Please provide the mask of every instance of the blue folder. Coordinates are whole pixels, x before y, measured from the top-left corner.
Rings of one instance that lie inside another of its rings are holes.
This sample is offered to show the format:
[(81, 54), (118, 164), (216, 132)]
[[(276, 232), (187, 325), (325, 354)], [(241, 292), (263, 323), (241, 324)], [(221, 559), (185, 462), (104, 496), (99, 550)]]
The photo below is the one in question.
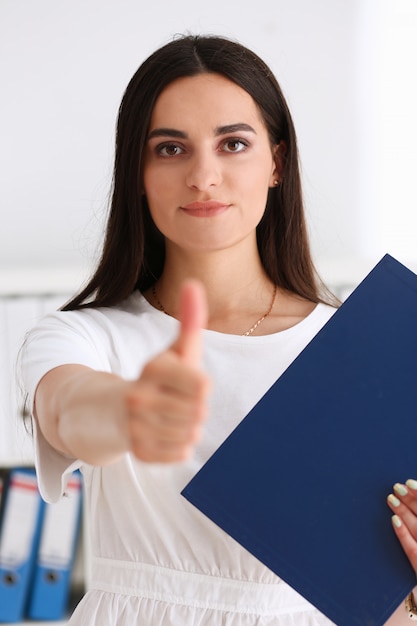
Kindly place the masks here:
[(42, 520), (43, 504), (38, 489), (35, 471), (31, 469), (21, 468), (13, 468), (8, 471), (3, 492), (2, 501), (0, 535), (0, 622), (19, 622), (23, 618), (34, 562)]
[(80, 527), (82, 496), (82, 475), (77, 471), (71, 477), (68, 483), (65, 496), (58, 502), (53, 504), (45, 504), (45, 508), (42, 528), (27, 607), (26, 616), (33, 620), (59, 620), (65, 618), (68, 610), (68, 604), (72, 571)]
[(339, 626), (382, 626), (416, 584), (416, 576), (391, 528), (391, 512), (385, 501), (394, 483), (417, 477), (417, 275), (387, 254), (371, 272), (183, 490), (183, 495), (238, 542)]

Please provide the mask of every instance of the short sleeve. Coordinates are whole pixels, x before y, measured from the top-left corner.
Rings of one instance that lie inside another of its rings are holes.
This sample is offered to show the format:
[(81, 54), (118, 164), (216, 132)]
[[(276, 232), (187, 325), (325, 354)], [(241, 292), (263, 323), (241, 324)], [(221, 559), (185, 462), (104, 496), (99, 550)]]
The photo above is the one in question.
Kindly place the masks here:
[(79, 364), (99, 370), (111, 371), (107, 348), (106, 333), (86, 315), (78, 311), (72, 312), (57, 312), (46, 316), (27, 335), (20, 356), (19, 367), (24, 387), (28, 395), (29, 406), (33, 406), (33, 402), (36, 389), (40, 381), (47, 372), (56, 367), (69, 364)]
[(35, 418), (33, 419), (34, 431), (35, 465), (37, 473), (39, 489), (42, 497), (46, 502), (53, 503), (58, 501), (65, 493), (68, 481), (72, 473), (78, 469), (82, 469), (82, 462), (63, 455), (57, 451), (47, 442), (39, 428)]
[[(27, 404), (33, 416), (34, 401), (37, 386), (47, 372), (58, 366), (68, 364), (79, 364), (103, 371), (110, 371), (109, 359), (106, 353), (106, 342), (102, 332), (89, 319), (78, 312), (57, 312), (47, 316), (28, 333), (21, 351), (19, 361), (19, 371), (27, 397)], [(52, 447), (45, 439), (34, 417), (33, 417), (35, 461), (41, 495), (48, 502), (56, 502), (64, 494), (67, 482), (72, 472), (82, 467), (82, 461), (66, 457)]]

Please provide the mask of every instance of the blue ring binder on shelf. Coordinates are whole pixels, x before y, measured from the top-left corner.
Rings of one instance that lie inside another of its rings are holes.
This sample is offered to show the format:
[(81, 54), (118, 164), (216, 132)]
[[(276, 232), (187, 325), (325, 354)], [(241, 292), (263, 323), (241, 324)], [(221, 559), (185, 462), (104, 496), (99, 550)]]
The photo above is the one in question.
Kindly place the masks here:
[(18, 622), (23, 619), (25, 611), (27, 595), (31, 581), (31, 577), (39, 539), (44, 504), (41, 499), (38, 489), (35, 471), (31, 469), (21, 468), (14, 468), (7, 472), (2, 491), (0, 527), (0, 622)]
[(79, 533), (82, 503), (82, 478), (80, 472), (76, 471), (71, 476), (67, 485), (64, 497), (54, 504), (45, 504), (43, 522), (26, 613), (29, 618), (35, 620), (56, 620), (63, 619), (67, 614), (71, 576)]
[(69, 479), (64, 497), (58, 503), (50, 504), (44, 503), (40, 496), (35, 470), (31, 468), (11, 468), (0, 473), (0, 494), (1, 498), (0, 521), (0, 623), (16, 623), (24, 619), (49, 621), (64, 619), (67, 614), (71, 577), (81, 521), (82, 497), (82, 478), (80, 472), (74, 472)]

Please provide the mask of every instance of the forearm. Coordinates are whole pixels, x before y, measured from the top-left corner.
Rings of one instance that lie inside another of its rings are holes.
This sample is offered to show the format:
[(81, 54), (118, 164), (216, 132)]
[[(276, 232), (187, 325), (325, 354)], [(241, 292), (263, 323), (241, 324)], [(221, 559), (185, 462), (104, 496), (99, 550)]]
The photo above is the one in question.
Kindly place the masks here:
[(129, 451), (142, 461), (171, 463), (183, 461), (188, 458), (201, 435), (202, 426), (207, 413), (207, 398), (210, 387), (210, 380), (193, 361), (190, 355), (198, 352), (192, 341), (195, 332), (191, 329), (170, 348), (155, 357), (145, 365), (137, 380), (128, 381), (110, 373), (95, 371), (81, 365), (66, 365), (57, 367), (46, 374), (39, 384), (35, 399), (35, 416), (46, 439), (57, 450), (66, 455), (93, 465), (108, 465)]
[(130, 383), (115, 375), (103, 372), (97, 372), (84, 367), (70, 365), (57, 368), (48, 373), (40, 383), (36, 396), (35, 408), (36, 418), (45, 437), (52, 446), (64, 454), (93, 465), (105, 465), (113, 462), (129, 449), (128, 419), (125, 398)]

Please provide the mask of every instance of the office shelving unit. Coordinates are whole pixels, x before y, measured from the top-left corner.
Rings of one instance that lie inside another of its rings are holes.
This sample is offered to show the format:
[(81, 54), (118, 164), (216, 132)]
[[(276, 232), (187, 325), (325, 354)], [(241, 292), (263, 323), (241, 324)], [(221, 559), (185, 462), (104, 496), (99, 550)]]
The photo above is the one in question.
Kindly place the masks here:
[[(33, 449), (31, 437), (25, 426), (22, 413), (24, 403), (19, 388), (16, 367), (17, 354), (26, 333), (44, 314), (60, 307), (80, 285), (82, 272), (79, 268), (58, 268), (13, 268), (0, 271), (0, 467), (7, 467), (33, 465)], [(75, 589), (80, 591), (74, 593), (74, 606), (81, 597), (84, 584), (84, 546), (81, 540), (74, 570)], [(58, 621), (24, 621), (20, 625), (55, 626), (63, 626), (68, 620)]]

